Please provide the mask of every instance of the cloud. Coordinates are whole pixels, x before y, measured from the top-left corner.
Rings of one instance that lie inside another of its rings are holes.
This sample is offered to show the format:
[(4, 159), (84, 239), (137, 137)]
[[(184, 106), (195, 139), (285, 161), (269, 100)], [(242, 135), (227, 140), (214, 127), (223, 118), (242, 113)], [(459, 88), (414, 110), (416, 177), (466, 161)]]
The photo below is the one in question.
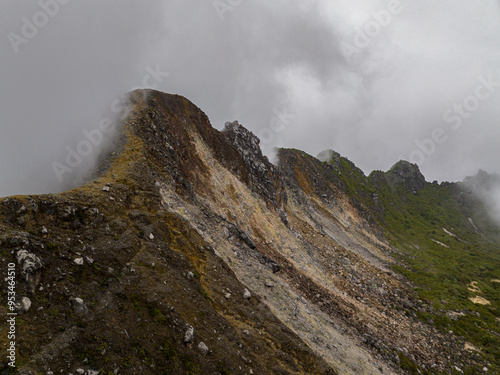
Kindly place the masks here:
[[(142, 61), (156, 32), (163, 27), (162, 18), (156, 11), (163, 8), (158, 0), (149, 8), (132, 1), (107, 1), (65, 2), (56, 0), (33, 2), (29, 1), (3, 2), (0, 11), (0, 57), (2, 64), (0, 99), (0, 118), (2, 133), (0, 140), (0, 194), (37, 193), (61, 190), (74, 184), (90, 166), (96, 155), (85, 160), (74, 173), (66, 175), (62, 185), (52, 169), (52, 161), (64, 162), (68, 147), (76, 148), (79, 142), (85, 139), (81, 131), (98, 128), (101, 120), (109, 115), (112, 102), (141, 82), (146, 66)], [(12, 43), (7, 36), (12, 33), (28, 41), (22, 44)], [(53, 16), (49, 15), (40, 4), (52, 3)], [(48, 21), (44, 26), (41, 14), (45, 14)], [(37, 16), (41, 26), (36, 27)]]
[[(0, 120), (2, 132), (0, 144), (0, 195), (62, 191), (92, 166), (95, 152), (62, 185), (52, 169), (52, 161), (64, 161), (67, 146), (75, 148), (84, 138), (81, 131), (96, 129), (102, 119), (110, 116), (110, 105), (117, 98), (141, 84), (149, 66), (171, 74), (155, 84), (162, 91), (184, 95), (204, 110), (216, 128), (222, 128), (225, 121), (236, 119), (256, 133), (269, 136), (263, 146), (269, 155), (275, 145), (300, 148), (314, 155), (332, 147), (368, 172), (374, 169), (387, 169), (399, 158), (409, 159), (420, 151), (426, 155), (419, 165), (428, 179), (458, 180), (480, 168), (499, 173), (497, 148), (500, 92), (495, 92), (455, 130), (442, 118), (446, 111), (473, 95), (481, 77), (493, 76), (500, 82), (498, 45), (500, 41), (500, 7), (498, 2), (471, 3), (465, 0), (401, 2), (397, 12), (390, 13), (390, 20), (384, 17), (396, 1), (308, 1), (292, 3), (283, 0), (228, 2), (222, 14), (211, 1), (185, 0), (135, 2), (130, 0), (96, 1), (41, 0), (3, 2), (0, 6), (0, 58), (2, 62), (0, 93)], [(59, 9), (27, 44), (20, 44), (17, 54), (7, 36), (11, 32), (21, 35), (25, 16), (30, 22), (43, 9), (40, 4), (57, 3)], [(429, 156), (417, 146), (431, 137), (436, 127), (446, 130), (447, 142), (438, 144)], [(360, 32), (371, 33), (366, 46), (357, 47), (356, 38)], [(276, 112), (289, 112), (288, 122), (275, 127)], [(345, 44), (356, 47), (356, 52), (346, 59)]]

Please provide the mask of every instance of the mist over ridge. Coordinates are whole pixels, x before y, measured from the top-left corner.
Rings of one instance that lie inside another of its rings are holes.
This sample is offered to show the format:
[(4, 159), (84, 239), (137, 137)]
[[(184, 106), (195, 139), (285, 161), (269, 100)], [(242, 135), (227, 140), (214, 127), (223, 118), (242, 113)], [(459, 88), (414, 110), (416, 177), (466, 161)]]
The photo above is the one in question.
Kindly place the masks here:
[[(237, 119), (259, 137), (265, 154), (271, 155), (274, 147), (294, 147), (315, 155), (325, 149), (333, 149), (351, 160), (367, 174), (374, 170), (387, 170), (400, 159), (416, 162), (428, 180), (459, 181), (480, 169), (498, 173), (499, 105), (499, 56), (495, 51), (500, 38), (500, 7), (497, 1), (471, 5), (468, 1), (417, 2), (350, 1), (297, 3), (253, 1), (218, 7), (211, 2), (200, 4), (193, 0), (164, 2), (152, 1), (146, 6), (129, 0), (100, 2), (96, 1), (43, 0), (10, 2), (0, 4), (0, 57), (4, 63), (0, 96), (1, 136), (0, 141), (0, 196), (61, 191), (76, 185), (94, 165), (103, 143), (98, 142), (80, 163), (74, 156), (72, 168), (65, 159), (84, 142), (91, 142), (84, 134), (100, 129), (103, 121), (113, 121), (124, 113), (120, 97), (138, 87), (148, 87), (185, 96), (205, 110), (215, 128), (221, 129), (227, 120)], [(73, 170), (64, 174), (63, 182), (54, 168), (54, 162)], [(79, 150), (87, 154), (88, 143)]]

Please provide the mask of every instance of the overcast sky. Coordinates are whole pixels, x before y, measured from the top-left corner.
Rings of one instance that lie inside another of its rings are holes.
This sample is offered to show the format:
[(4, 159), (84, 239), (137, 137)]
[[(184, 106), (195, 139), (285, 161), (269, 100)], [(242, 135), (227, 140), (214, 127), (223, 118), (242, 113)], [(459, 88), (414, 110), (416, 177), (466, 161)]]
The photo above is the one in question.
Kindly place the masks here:
[[(95, 0), (8, 0), (0, 3), (0, 195), (55, 192), (75, 184), (79, 176), (93, 164), (97, 150), (79, 160), (74, 158), (75, 171), (66, 161), (69, 152), (88, 138), (81, 131), (91, 132), (123, 108), (115, 101), (132, 89), (145, 86), (186, 96), (208, 114), (214, 127), (221, 129), (227, 120), (237, 120), (262, 138), (262, 146), (270, 157), (274, 147), (295, 147), (314, 155), (325, 149), (334, 149), (354, 162), (367, 173), (375, 169), (386, 170), (401, 158), (418, 163), (428, 180), (461, 180), (481, 168), (491, 172), (500, 172), (500, 5), (498, 1), (442, 0), (397, 1), (351, 0), (268, 1), (254, 0), (171, 0), (167, 1)], [(54, 161), (59, 167), (59, 179), (54, 170)]]

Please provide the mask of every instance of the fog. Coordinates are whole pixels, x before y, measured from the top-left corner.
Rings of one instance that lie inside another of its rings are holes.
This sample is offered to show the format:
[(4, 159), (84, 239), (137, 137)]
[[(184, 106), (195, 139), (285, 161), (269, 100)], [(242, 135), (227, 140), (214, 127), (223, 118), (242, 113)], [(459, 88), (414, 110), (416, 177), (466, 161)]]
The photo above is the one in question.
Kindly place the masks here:
[(500, 174), (489, 174), (481, 169), (475, 176), (471, 176), (466, 178), (463, 185), (466, 189), (473, 193), (475, 197), (483, 203), (487, 212), (492, 219), (498, 223), (500, 223)]
[[(126, 114), (121, 97), (137, 87), (149, 87), (186, 96), (207, 113), (214, 127), (221, 129), (226, 121), (238, 120), (261, 138), (264, 151), (271, 156), (274, 147), (295, 147), (314, 155), (325, 149), (333, 149), (354, 162), (367, 173), (374, 169), (388, 170), (399, 158), (417, 162), (428, 180), (458, 181), (482, 168), (490, 172), (499, 172), (500, 59), (500, 6), (498, 1), (471, 2), (466, 0), (418, 1), (311, 1), (180, 0), (139, 2), (130, 0), (86, 1), (51, 0), (31, 1), (10, 0), (0, 3), (0, 127), (0, 195), (57, 192), (77, 185), (92, 167), (101, 149), (112, 136), (112, 125)], [(102, 142), (96, 134), (97, 128), (107, 130)], [(85, 157), (71, 156), (72, 151), (83, 151)]]

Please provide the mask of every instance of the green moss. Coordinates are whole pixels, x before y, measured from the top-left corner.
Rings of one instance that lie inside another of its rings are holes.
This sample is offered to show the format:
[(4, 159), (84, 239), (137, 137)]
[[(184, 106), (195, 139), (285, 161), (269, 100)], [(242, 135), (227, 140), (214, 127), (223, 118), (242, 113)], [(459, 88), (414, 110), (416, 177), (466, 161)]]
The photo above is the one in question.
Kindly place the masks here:
[(76, 213), (76, 217), (78, 221), (82, 224), (85, 224), (86, 212), (81, 209), (79, 209)]
[(227, 363), (220, 361), (222, 362), (218, 362), (216, 366), (216, 370), (222, 375), (230, 375), (231, 373), (226, 364)]
[(141, 312), (142, 310), (142, 308), (139, 300), (137, 299), (133, 301), (132, 304), (133, 309), (137, 311), (137, 312)]
[(201, 374), (201, 370), (200, 366), (195, 360), (192, 356), (185, 354), (180, 357), (180, 361), (184, 369), (184, 371), (185, 375), (197, 375)]
[(167, 361), (171, 361), (173, 360), (177, 357), (177, 353), (175, 344), (172, 341), (168, 340), (163, 344), (162, 351), (163, 356)]
[(167, 320), (166, 318), (161, 311), (161, 310), (154, 306), (148, 305), (148, 311), (150, 315), (154, 320), (157, 324), (165, 324)]
[[(378, 217), (393, 245), (403, 251), (397, 256), (402, 265), (393, 267), (395, 271), (400, 273), (419, 286), (416, 290), (420, 298), (431, 301), (436, 309), (453, 310), (469, 310), (481, 313), (479, 318), (471, 314), (454, 321), (439, 314), (428, 315), (419, 313), (420, 318), (425, 321), (432, 320), (436, 327), (444, 331), (451, 330), (482, 349), (497, 369), (500, 365), (500, 357), (498, 336), (488, 334), (492, 331), (499, 333), (500, 327), (493, 312), (500, 310), (500, 291), (489, 282), (500, 274), (500, 255), (497, 244), (490, 239), (476, 233), (454, 195), (453, 187), (428, 184), (423, 190), (413, 193), (402, 187), (389, 183), (378, 184), (378, 192), (383, 213)], [(483, 295), (493, 304), (490, 309), (473, 304), (468, 298), (476, 295), (468, 291), (467, 286), (472, 281), (479, 281)], [(443, 228), (454, 234), (455, 238), (446, 233)]]
[(207, 291), (201, 287), (200, 286), (199, 291), (205, 299), (210, 301), (211, 299), (211, 298)]
[(400, 360), (400, 366), (403, 370), (407, 371), (412, 374), (419, 374), (419, 369), (417, 365), (408, 357), (402, 353), (398, 351), (398, 356)]

